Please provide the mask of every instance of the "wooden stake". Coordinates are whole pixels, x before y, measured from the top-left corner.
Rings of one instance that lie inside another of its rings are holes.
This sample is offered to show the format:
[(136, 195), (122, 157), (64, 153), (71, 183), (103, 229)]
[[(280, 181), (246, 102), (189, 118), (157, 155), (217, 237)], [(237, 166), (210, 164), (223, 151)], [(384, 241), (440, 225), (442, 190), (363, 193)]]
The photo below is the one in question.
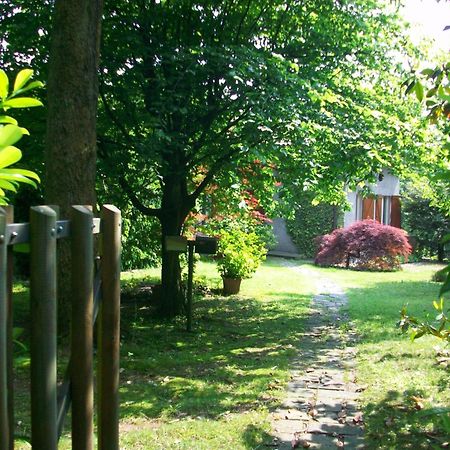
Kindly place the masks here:
[(71, 217), (71, 242), (72, 276), (71, 280), (72, 294), (71, 349), (71, 364), (70, 368), (71, 376), (72, 404), (72, 450), (91, 450), (93, 445), (93, 265), (94, 261), (93, 248), (93, 213), (87, 208), (83, 206), (72, 206)]
[(120, 256), (121, 216), (120, 211), (112, 205), (104, 205), (102, 209), (101, 248), (102, 299), (100, 308), (98, 337), (99, 341), (98, 350), (98, 413), (98, 449), (103, 450), (119, 450), (119, 431), (118, 427), (119, 419), (119, 403), (118, 394), (119, 386), (120, 336)]
[(56, 212), (48, 206), (31, 207), (30, 214), (31, 274), (30, 285), (31, 319), (31, 396), (32, 435), (31, 440), (33, 450), (57, 450), (57, 309), (56, 286)]

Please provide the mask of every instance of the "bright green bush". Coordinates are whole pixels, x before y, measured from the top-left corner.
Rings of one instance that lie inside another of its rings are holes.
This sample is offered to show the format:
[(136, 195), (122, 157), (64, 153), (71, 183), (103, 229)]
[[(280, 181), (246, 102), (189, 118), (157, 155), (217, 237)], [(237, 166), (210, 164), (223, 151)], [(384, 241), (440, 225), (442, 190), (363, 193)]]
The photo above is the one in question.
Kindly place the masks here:
[(218, 269), (221, 276), (225, 278), (240, 279), (250, 278), (265, 258), (266, 250), (264, 243), (255, 232), (248, 233), (236, 227), (235, 229), (225, 230), (221, 232), (219, 243), (218, 262)]
[(0, 204), (7, 204), (6, 191), (16, 192), (19, 184), (26, 184), (36, 187), (36, 182), (40, 181), (38, 175), (32, 171), (9, 166), (18, 162), (22, 157), (22, 152), (14, 145), (24, 136), (30, 133), (24, 128), (19, 126), (17, 120), (8, 115), (3, 115), (3, 111), (7, 112), (9, 109), (27, 108), (31, 107), (42, 106), (40, 101), (31, 97), (24, 97), (23, 94), (36, 88), (44, 86), (40, 81), (29, 82), (34, 72), (30, 69), (23, 69), (17, 75), (11, 90), (8, 77), (4, 71), (0, 68)]

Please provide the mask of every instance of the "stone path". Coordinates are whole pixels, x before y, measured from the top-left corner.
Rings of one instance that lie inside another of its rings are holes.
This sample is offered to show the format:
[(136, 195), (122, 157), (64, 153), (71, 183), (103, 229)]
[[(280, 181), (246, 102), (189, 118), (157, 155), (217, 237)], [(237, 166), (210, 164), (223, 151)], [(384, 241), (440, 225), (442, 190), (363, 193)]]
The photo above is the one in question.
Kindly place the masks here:
[[(307, 322), (306, 331), (301, 340), (299, 353), (292, 363), (291, 370), (291, 380), (288, 385), (286, 399), (282, 406), (273, 413), (273, 428), (275, 437), (270, 447), (280, 450), (298, 448), (343, 449), (363, 449), (363, 419), (356, 400), (362, 388), (356, 384), (355, 367), (355, 349), (351, 346), (356, 339), (343, 308), (348, 300), (339, 286), (329, 280), (317, 279), (317, 295), (313, 298), (311, 314)], [(296, 266), (291, 262), (286, 261), (286, 265), (316, 279), (316, 274), (306, 268)]]

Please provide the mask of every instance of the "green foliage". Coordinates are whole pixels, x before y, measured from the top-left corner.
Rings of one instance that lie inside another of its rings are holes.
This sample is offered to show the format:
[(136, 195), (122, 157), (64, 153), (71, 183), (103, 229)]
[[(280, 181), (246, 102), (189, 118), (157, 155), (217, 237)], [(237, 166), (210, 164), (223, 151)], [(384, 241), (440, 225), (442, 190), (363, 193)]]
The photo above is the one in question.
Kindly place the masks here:
[(313, 258), (317, 249), (315, 238), (318, 236), (327, 234), (333, 231), (340, 223), (342, 219), (342, 214), (339, 206), (325, 203), (313, 204), (314, 195), (308, 192), (294, 193), (294, 218), (291, 218), (286, 221), (289, 233), (297, 247), (300, 254), (308, 258)]
[[(450, 103), (450, 62), (445, 62), (412, 74), (403, 84), (405, 88), (405, 94), (415, 93), (417, 100), (421, 103), (425, 100), (425, 108), (428, 113), (428, 118), (431, 123), (439, 126), (448, 137), (449, 133)], [(409, 315), (405, 305), (402, 309), (399, 325), (403, 331), (412, 328), (411, 339), (413, 340), (425, 335), (431, 335), (450, 343), (450, 322), (448, 316), (448, 309), (445, 311), (443, 295), (450, 291), (450, 264), (445, 269), (441, 270), (435, 275), (441, 279), (445, 277), (439, 293), (439, 302), (433, 301), (433, 307), (437, 310), (438, 314), (433, 321), (419, 319), (413, 315)], [(448, 142), (443, 147), (443, 155), (442, 162), (433, 167), (431, 179), (436, 192), (435, 197), (435, 202), (439, 208), (448, 214), (450, 210), (449, 191), (450, 172), (448, 163), (450, 146)], [(448, 230), (448, 217), (441, 218), (441, 227), (434, 231), (438, 233), (438, 243), (441, 247), (450, 241), (448, 234), (444, 235)]]
[(404, 81), (403, 85), (405, 88), (405, 94), (414, 94), (419, 102), (425, 101), (425, 106), (428, 112), (428, 117), (431, 123), (435, 124), (442, 119), (447, 120), (450, 116), (450, 89), (449, 85), (450, 77), (450, 61), (442, 64), (437, 64), (436, 66), (427, 68), (412, 74), (411, 76)]
[[(13, 145), (25, 135), (30, 134), (25, 128), (19, 127), (18, 123), (13, 117), (6, 115), (0, 115), (0, 204), (7, 204), (6, 191), (17, 192), (17, 188), (20, 183), (28, 184), (36, 188), (35, 181), (40, 182), (39, 178), (37, 174), (28, 170), (8, 167), (18, 162), (22, 157), (22, 151)], [(11, 93), (9, 87), (9, 81), (8, 77), (4, 71), (0, 68), (0, 110), (7, 111), (10, 109), (23, 108), (42, 106), (40, 101), (31, 97), (21, 97), (22, 94), (33, 89), (44, 86), (41, 82), (37, 81), (28, 83), (33, 74), (32, 69), (23, 69), (17, 75)]]
[(161, 233), (159, 222), (154, 218), (149, 218), (136, 209), (122, 193), (117, 191), (115, 187), (105, 182), (102, 169), (98, 177), (102, 182), (98, 183), (97, 196), (97, 200), (99, 204), (111, 203), (117, 206), (122, 212), (122, 249), (121, 260), (123, 270), (140, 269), (144, 269), (160, 265), (161, 241), (160, 237)]
[(403, 332), (411, 331), (410, 332), (411, 341), (417, 339), (425, 335), (432, 335), (450, 344), (450, 319), (448, 315), (449, 308), (445, 308), (444, 298), (441, 297), (439, 302), (433, 300), (433, 306), (438, 313), (432, 321), (428, 320), (422, 320), (414, 316), (407, 313), (407, 307), (403, 306), (401, 313), (401, 319), (398, 324), (402, 331)]
[(446, 268), (436, 271), (432, 276), (432, 281), (441, 283), (445, 281), (447, 277), (447, 272)]
[[(433, 204), (433, 200), (428, 197), (421, 188), (410, 183), (404, 183), (402, 191), (402, 222), (403, 228), (407, 231), (413, 246), (414, 254), (419, 257), (426, 257), (437, 256), (440, 261), (444, 258), (444, 246), (441, 241), (450, 229), (450, 219), (443, 213), (442, 209)], [(426, 184), (426, 179), (421, 181)]]
[(132, 209), (129, 205), (123, 218), (123, 226), (122, 243), (123, 247), (122, 256), (122, 266), (124, 270), (149, 268), (158, 266), (161, 260), (160, 255), (160, 236), (161, 232), (159, 223), (155, 220), (144, 216), (137, 211)]
[(264, 259), (267, 251), (263, 242), (254, 232), (246, 232), (237, 227), (229, 230), (225, 230), (221, 232), (220, 236), (217, 262), (219, 272), (223, 278), (241, 279), (250, 278), (254, 273)]

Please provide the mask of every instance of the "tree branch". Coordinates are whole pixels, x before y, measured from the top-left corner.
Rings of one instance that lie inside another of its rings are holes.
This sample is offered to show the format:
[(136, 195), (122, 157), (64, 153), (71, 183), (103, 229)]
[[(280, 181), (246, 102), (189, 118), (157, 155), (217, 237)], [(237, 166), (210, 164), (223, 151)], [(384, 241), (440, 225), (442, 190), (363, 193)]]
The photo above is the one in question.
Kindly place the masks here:
[[(99, 83), (99, 91), (100, 97), (105, 108), (105, 110), (108, 116), (114, 124), (123, 135), (126, 140), (130, 140), (130, 136), (128, 132), (121, 122), (119, 121), (113, 112), (106, 99), (103, 89), (103, 83)], [(101, 74), (100, 76), (100, 80), (103, 81), (103, 78)]]
[(249, 12), (250, 6), (252, 2), (252, 0), (248, 0), (245, 12), (243, 14), (241, 17), (240, 23), (239, 23), (235, 38), (235, 43), (237, 44), (238, 42), (242, 27), (245, 20)]
[(144, 205), (136, 195), (132, 188), (127, 181), (123, 175), (119, 179), (119, 183), (127, 195), (134, 207), (143, 214), (147, 216), (152, 216), (160, 219), (161, 213), (161, 209), (157, 208), (151, 208)]

